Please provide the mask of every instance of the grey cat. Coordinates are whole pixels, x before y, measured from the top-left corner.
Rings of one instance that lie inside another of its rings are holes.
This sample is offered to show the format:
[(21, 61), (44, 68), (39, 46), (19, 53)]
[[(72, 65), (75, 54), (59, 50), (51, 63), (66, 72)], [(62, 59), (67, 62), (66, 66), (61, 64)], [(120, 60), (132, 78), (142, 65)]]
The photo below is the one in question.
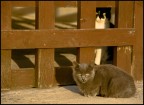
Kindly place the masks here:
[(73, 77), (77, 85), (80, 90), (84, 95), (85, 96), (89, 97), (90, 96), (101, 96), (105, 97), (126, 98), (130, 97), (134, 95), (136, 91), (136, 89), (133, 78), (123, 70), (122, 69), (110, 64), (96, 65), (94, 63), (88, 64), (82, 63), (80, 64), (74, 61), (73, 64)]

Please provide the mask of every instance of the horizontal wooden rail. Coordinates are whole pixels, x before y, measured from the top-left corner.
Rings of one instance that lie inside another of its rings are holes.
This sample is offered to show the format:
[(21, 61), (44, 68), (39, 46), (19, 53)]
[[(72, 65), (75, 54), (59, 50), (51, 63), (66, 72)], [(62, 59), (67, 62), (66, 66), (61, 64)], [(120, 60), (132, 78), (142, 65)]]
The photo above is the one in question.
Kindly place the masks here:
[(64, 2), (59, 1), (55, 1), (55, 6), (58, 7), (77, 7), (77, 1), (62, 1)]
[(11, 83), (11, 88), (18, 88), (31, 87), (35, 87), (35, 72), (34, 68), (22, 68), (24, 69), (15, 70), (11, 70), (11, 74), (12, 78)]
[[(35, 7), (35, 5), (36, 1), (11, 1), (12, 6), (15, 7)], [(9, 0), (9, 2), (10, 2), (10, 1)]]
[[(36, 6), (35, 3), (39, 1), (11, 1), (12, 6), (15, 7), (27, 7), (27, 6), (31, 7), (35, 7)], [(75, 1), (62, 1), (64, 2), (59, 1), (55, 1), (55, 6), (58, 7), (76, 7), (77, 6), (77, 2)]]
[[(29, 7), (27, 6), (31, 7), (35, 7), (36, 5), (35, 6), (36, 1), (11, 1), (12, 6), (15, 7)], [(55, 1), (55, 6), (58, 7), (77, 7), (77, 1), (62, 1), (64, 2), (59, 1)], [(92, 1), (95, 2), (96, 7), (115, 7), (115, 1), (107, 1), (103, 2), (99, 1)], [(88, 2), (90, 1), (86, 1), (84, 2)]]
[(134, 29), (130, 28), (132, 29), (106, 29), (102, 30), (88, 29), (78, 29), (60, 30), (56, 30), (52, 29), (46, 30), (26, 30), (20, 31), (22, 30), (16, 30), (2, 31), (1, 38), (1, 49), (16, 49), (43, 48), (56, 48), (75, 47), (82, 47), (101, 46), (118, 46), (129, 45), (133, 45), (135, 40), (135, 36), (134, 33), (135, 33)]
[[(12, 76), (11, 87), (12, 89), (19, 88), (23, 88), (36, 87), (35, 83), (36, 85), (35, 77), (36, 79), (35, 75), (35, 71), (36, 72), (34, 68), (21, 68), (19, 69), (12, 69), (11, 72)], [(56, 80), (54, 84), (55, 85), (62, 85), (75, 84), (75, 83), (72, 76), (72, 67), (70, 66), (67, 66), (63, 67), (54, 67), (54, 69), (55, 75), (54, 75)], [(43, 81), (45, 81), (44, 79)], [(68, 76), (70, 77), (67, 77)]]
[(115, 7), (115, 2), (117, 1), (103, 1), (105, 2), (100, 1), (96, 1), (96, 7)]
[[(32, 31), (28, 30), (20, 31), (2, 31), (2, 49), (8, 49), (31, 48), (29, 47), (36, 48), (54, 48), (58, 47), (56, 46), (57, 44), (59, 48), (60, 47), (81, 47), (81, 46), (83, 47), (87, 45), (87, 44), (90, 46), (95, 46), (97, 43), (99, 47), (101, 44), (102, 46), (106, 44), (110, 45), (114, 43), (114, 45), (118, 45), (133, 44), (133, 40), (131, 41), (129, 40), (134, 38), (133, 37), (134, 33), (133, 29), (119, 29), (109, 30), (111, 29), (105, 30), (97, 30), (89, 29), (85, 30), (79, 29), (81, 30), (42, 30), (44, 31), (36, 30)], [(107, 41), (105, 41), (104, 43), (104, 39), (107, 39)], [(59, 38), (62, 38), (62, 40), (59, 40)], [(115, 41), (117, 38), (119, 41)], [(118, 35), (118, 33), (120, 34), (122, 35)], [(120, 41), (121, 39), (122, 41), (121, 43)], [(101, 38), (105, 38), (103, 39)], [(129, 39), (126, 39), (127, 38)], [(37, 41), (34, 41), (35, 40)], [(37, 43), (38, 42), (40, 43)], [(24, 45), (25, 44), (27, 45)], [(51, 44), (53, 45), (50, 45)], [(20, 46), (22, 47), (19, 47)]]

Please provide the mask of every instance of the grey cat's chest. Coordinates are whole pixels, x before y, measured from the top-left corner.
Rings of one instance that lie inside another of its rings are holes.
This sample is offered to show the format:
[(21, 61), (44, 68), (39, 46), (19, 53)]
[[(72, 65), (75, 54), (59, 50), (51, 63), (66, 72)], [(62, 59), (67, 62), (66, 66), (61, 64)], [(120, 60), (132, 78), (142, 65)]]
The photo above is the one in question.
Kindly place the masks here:
[(88, 82), (90, 83), (80, 84), (79, 86), (80, 90), (84, 93), (91, 94), (89, 93), (93, 93), (99, 90), (96, 88), (96, 85), (95, 87), (93, 82)]
[(102, 84), (101, 80), (100, 80), (95, 77), (92, 79), (94, 80), (88, 81), (85, 83), (79, 83), (80, 88), (86, 91), (90, 91), (95, 89), (95, 87), (100, 87)]

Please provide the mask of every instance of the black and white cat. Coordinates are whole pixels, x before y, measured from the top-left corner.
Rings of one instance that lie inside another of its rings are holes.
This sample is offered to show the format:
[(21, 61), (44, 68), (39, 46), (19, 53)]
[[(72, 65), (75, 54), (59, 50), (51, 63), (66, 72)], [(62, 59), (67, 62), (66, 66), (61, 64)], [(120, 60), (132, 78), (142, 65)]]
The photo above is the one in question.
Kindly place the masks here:
[(134, 95), (136, 91), (136, 87), (135, 86), (134, 81), (131, 75), (128, 74), (122, 70), (122, 69), (110, 64), (96, 65), (94, 63), (88, 64), (82, 63), (80, 64), (74, 61), (73, 64), (73, 77), (78, 87), (83, 95), (88, 97), (91, 96), (93, 97), (98, 96), (109, 97), (122, 98), (126, 98), (130, 97)]
[[(96, 16), (95, 25), (95, 29), (103, 29), (110, 28), (114, 28), (114, 25), (109, 21), (111, 21), (115, 20), (110, 18), (112, 17), (111, 16), (112, 14), (113, 19), (114, 18), (114, 14), (113, 16), (114, 13), (111, 14), (111, 12), (111, 8), (97, 8), (96, 11)], [(106, 63), (106, 61), (109, 57), (108, 52), (108, 47), (97, 47), (95, 50), (95, 55), (96, 53), (95, 60), (95, 64), (99, 65), (102, 64)], [(109, 48), (111, 49), (110, 46)]]

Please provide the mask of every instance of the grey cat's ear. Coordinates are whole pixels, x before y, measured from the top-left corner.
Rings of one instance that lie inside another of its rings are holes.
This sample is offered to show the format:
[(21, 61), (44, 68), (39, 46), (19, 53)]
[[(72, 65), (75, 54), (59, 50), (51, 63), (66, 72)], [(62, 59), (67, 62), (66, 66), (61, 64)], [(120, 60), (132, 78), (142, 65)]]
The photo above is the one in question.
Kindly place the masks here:
[(75, 61), (73, 61), (73, 66), (77, 66), (79, 64)]
[(89, 65), (89, 66), (93, 68), (96, 64), (92, 61)]
[(73, 72), (75, 72), (79, 70), (79, 64), (75, 61), (73, 61)]

